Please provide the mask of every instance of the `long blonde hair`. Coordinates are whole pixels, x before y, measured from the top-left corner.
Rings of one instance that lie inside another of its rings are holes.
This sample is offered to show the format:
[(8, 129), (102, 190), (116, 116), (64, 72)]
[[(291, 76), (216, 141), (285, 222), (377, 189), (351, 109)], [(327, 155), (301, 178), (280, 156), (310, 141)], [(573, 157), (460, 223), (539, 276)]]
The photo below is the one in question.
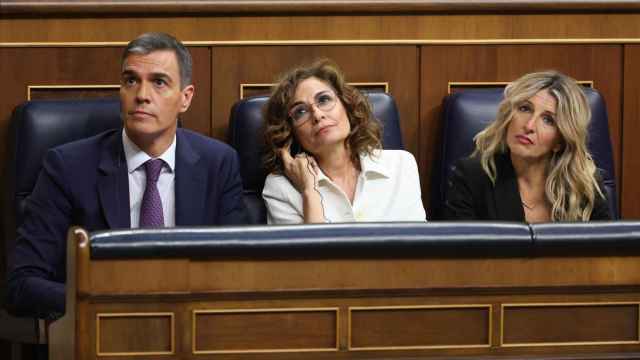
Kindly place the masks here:
[(497, 175), (495, 155), (508, 153), (506, 138), (507, 129), (513, 118), (514, 110), (541, 90), (546, 90), (557, 100), (556, 122), (561, 138), (562, 148), (551, 156), (547, 166), (545, 194), (551, 207), (551, 221), (589, 221), (597, 196), (604, 197), (596, 179), (596, 166), (587, 148), (588, 128), (591, 116), (590, 108), (585, 95), (580, 86), (574, 79), (556, 71), (545, 71), (527, 74), (509, 84), (504, 91), (504, 100), (500, 103), (496, 119), (486, 128), (474, 137), (476, 148), (472, 155), (479, 157), (484, 170), (495, 185)]

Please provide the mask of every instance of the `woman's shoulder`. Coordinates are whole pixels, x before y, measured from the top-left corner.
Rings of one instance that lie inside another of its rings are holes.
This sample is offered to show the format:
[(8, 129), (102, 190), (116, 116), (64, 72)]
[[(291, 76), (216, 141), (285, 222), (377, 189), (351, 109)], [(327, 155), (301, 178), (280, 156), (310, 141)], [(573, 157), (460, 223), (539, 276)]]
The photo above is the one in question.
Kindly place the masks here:
[(369, 156), (374, 160), (378, 162), (387, 163), (387, 162), (392, 163), (396, 163), (399, 161), (403, 161), (416, 162), (415, 158), (412, 153), (405, 150), (399, 150), (395, 149), (391, 150), (380, 149), (375, 151)]
[(266, 177), (264, 185), (263, 192), (272, 192), (277, 189), (281, 192), (286, 188), (287, 189), (292, 186), (290, 182), (287, 177), (281, 174), (271, 173)]
[(464, 157), (459, 159), (454, 162), (451, 169), (454, 173), (459, 172), (466, 174), (471, 174), (476, 175), (474, 174), (484, 173), (481, 162), (479, 157), (474, 156), (472, 157)]

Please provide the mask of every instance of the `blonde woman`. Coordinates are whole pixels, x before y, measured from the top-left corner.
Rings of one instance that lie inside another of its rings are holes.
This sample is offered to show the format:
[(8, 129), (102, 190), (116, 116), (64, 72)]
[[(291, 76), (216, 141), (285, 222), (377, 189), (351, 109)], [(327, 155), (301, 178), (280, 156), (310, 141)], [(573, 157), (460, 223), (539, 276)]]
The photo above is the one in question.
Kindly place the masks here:
[(587, 149), (587, 132), (590, 119), (590, 108), (581, 87), (572, 78), (555, 71), (548, 71), (528, 74), (518, 79), (507, 86), (495, 121), (473, 138), (477, 147), (471, 156), (456, 163), (449, 185), (445, 207), (445, 218), (451, 220), (476, 220), (521, 221), (529, 223), (560, 221), (582, 221), (611, 219), (594, 162)]
[(426, 216), (420, 194), (420, 184), (416, 161), (410, 153), (402, 150), (381, 150), (381, 125), (372, 115), (370, 107), (365, 97), (353, 87), (346, 84), (343, 75), (335, 64), (327, 60), (321, 60), (309, 65), (293, 69), (285, 74), (274, 89), (265, 109), (266, 128), (265, 133), (266, 147), (265, 166), (271, 174), (267, 177), (262, 195), (267, 208), (268, 222), (273, 224), (292, 223), (348, 222), (367, 221), (426, 221)]

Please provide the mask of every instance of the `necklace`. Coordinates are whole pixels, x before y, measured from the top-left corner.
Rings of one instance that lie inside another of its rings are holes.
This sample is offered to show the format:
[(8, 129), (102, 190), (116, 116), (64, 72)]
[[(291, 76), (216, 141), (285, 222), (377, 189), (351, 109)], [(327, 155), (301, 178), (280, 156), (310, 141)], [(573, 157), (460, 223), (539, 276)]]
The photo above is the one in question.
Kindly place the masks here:
[(521, 203), (526, 209), (531, 210), (536, 209), (534, 208), (538, 205), (529, 205), (523, 201), (521, 201)]

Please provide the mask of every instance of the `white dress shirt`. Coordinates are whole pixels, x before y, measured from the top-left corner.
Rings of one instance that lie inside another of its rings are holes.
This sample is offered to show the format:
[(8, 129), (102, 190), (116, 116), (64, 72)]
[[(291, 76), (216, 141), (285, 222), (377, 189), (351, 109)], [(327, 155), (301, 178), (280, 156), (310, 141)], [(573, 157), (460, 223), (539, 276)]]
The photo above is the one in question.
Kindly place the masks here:
[[(402, 150), (377, 150), (373, 156), (360, 155), (361, 171), (357, 179), (353, 205), (344, 192), (320, 170), (318, 177), (318, 190), (321, 195), (325, 219), (329, 222), (380, 222), (403, 221), (426, 221), (426, 213), (423, 206), (417, 164), (412, 154)], [(269, 174), (266, 180), (262, 195), (266, 205), (269, 224), (283, 224), (300, 223), (304, 222), (302, 196), (284, 175)]]
[[(143, 164), (152, 157), (143, 151), (126, 135), (126, 131), (122, 130), (123, 142), (128, 170), (130, 213), (131, 227), (135, 228), (139, 227), (140, 213), (141, 204), (146, 185), (146, 172)], [(161, 198), (163, 209), (164, 223), (165, 227), (175, 227), (175, 161), (176, 139), (175, 134), (173, 141), (169, 148), (161, 155), (157, 157), (165, 162), (158, 179), (157, 186)]]

